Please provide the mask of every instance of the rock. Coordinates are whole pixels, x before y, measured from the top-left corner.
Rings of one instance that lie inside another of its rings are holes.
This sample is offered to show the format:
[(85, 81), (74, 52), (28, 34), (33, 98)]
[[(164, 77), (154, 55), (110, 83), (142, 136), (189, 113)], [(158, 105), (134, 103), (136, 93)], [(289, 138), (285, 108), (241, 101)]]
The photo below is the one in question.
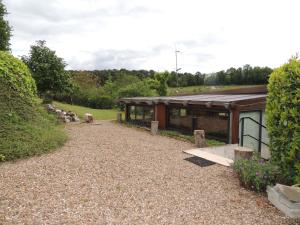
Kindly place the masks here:
[(73, 120), (71, 121), (76, 122), (80, 122), (80, 120), (78, 116), (76, 116), (72, 117)]
[(47, 104), (46, 107), (47, 111), (50, 112), (55, 112), (55, 110), (56, 110), (54, 106), (50, 104)]
[(74, 113), (75, 112), (70, 111), (69, 112), (68, 110), (67, 115), (73, 117), (77, 115)]
[(84, 121), (87, 123), (92, 123), (93, 121), (93, 115), (89, 113), (85, 113), (84, 117)]

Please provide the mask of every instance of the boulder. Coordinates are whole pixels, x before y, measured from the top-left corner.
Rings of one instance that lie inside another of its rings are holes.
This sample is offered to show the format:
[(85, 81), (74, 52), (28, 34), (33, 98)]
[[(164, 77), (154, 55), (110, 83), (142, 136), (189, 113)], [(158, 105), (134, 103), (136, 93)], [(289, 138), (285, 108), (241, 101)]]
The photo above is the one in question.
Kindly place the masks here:
[(55, 112), (55, 110), (56, 110), (54, 106), (50, 104), (47, 104), (46, 107), (47, 111), (50, 112)]
[(63, 110), (57, 109), (54, 111), (59, 115), (62, 111)]
[(93, 121), (93, 115), (89, 113), (85, 113), (84, 117), (84, 121), (87, 123), (92, 123)]
[(80, 122), (80, 120), (78, 116), (74, 116), (73, 118), (72, 116), (72, 121), (75, 122)]

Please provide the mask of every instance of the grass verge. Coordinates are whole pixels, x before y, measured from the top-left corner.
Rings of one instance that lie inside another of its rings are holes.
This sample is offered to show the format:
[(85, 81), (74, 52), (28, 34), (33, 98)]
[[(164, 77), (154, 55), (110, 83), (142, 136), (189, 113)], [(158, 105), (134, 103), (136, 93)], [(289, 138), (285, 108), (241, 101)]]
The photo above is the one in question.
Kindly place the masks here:
[(66, 142), (67, 136), (63, 129), (63, 126), (57, 124), (57, 119), (53, 115), (49, 115), (45, 110), (40, 107), (37, 111), (32, 119), (27, 121), (19, 118), (18, 116), (9, 116), (1, 120), (2, 123), (0, 129), (0, 161), (6, 161), (18, 159), (35, 155), (40, 155), (44, 153), (52, 151), (61, 146)]
[[(184, 134), (174, 130), (159, 130), (159, 135), (165, 136), (173, 138), (180, 140), (189, 142), (194, 143), (194, 136), (192, 135)], [(219, 146), (224, 145), (227, 143), (212, 139), (206, 139), (206, 145), (209, 146)], [(123, 125), (127, 127), (138, 129), (150, 132), (150, 128), (144, 127), (140, 127), (130, 123), (123, 122), (122, 125)]]
[(66, 111), (70, 111), (69, 110), (76, 113), (80, 118), (83, 118), (85, 113), (91, 113), (93, 116), (95, 120), (114, 120), (116, 119), (116, 115), (118, 111), (114, 109), (94, 109), (86, 107), (68, 104), (55, 101), (53, 103), (57, 108), (62, 109)]
[[(186, 141), (193, 143), (194, 143), (194, 136), (192, 135), (180, 133), (180, 132), (172, 130), (159, 130), (159, 134), (161, 135), (170, 137)], [(224, 145), (227, 143), (212, 139), (205, 139), (207, 147), (208, 146), (219, 146)]]

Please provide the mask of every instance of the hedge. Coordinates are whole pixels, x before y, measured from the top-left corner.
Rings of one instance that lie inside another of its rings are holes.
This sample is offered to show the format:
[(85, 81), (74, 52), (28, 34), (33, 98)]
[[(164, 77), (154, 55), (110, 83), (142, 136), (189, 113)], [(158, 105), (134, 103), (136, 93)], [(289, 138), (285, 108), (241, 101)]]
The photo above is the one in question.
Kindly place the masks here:
[(300, 61), (296, 58), (291, 58), (288, 63), (285, 64), (273, 72), (270, 77), (268, 87), (268, 93), (266, 110), (267, 112), (267, 124), (270, 140), (271, 159), (275, 164), (279, 166), (287, 184), (300, 183)]

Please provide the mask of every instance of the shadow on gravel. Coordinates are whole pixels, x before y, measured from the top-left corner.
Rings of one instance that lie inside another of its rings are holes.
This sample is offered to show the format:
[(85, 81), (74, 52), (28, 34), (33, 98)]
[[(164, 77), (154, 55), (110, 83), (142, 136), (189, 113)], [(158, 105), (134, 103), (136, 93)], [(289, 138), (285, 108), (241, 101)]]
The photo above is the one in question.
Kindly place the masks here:
[(192, 163), (197, 165), (201, 167), (205, 167), (210, 166), (216, 164), (216, 163), (209, 161), (205, 159), (199, 158), (201, 157), (191, 157), (183, 159), (185, 160)]

